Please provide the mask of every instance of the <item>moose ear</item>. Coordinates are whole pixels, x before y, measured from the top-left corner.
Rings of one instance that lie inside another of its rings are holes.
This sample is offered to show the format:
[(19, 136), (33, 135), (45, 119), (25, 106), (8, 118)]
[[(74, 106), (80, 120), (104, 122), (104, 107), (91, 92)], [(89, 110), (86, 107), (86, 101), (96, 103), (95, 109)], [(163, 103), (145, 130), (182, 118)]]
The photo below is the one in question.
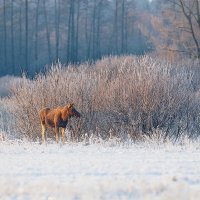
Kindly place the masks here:
[(68, 105), (67, 104), (67, 108), (71, 109), (74, 105), (75, 104), (71, 103)]

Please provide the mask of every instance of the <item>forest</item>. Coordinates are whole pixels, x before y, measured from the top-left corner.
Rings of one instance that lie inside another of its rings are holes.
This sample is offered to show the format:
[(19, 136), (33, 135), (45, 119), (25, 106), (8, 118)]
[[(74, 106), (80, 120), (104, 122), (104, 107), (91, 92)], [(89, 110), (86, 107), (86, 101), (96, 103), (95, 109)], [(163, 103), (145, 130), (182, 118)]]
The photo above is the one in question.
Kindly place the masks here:
[(160, 0), (89, 0), (0, 0), (0, 75), (12, 74), (13, 75), (19, 75), (25, 73), (31, 76), (45, 70), (54, 63), (60, 62), (64, 64), (75, 63), (80, 63), (86, 61), (94, 61), (106, 56), (115, 55), (143, 55), (147, 53), (154, 52), (160, 55), (164, 55), (171, 61), (178, 57), (183, 57), (198, 58), (200, 55), (200, 21), (199, 0), (166, 0), (168, 1)]

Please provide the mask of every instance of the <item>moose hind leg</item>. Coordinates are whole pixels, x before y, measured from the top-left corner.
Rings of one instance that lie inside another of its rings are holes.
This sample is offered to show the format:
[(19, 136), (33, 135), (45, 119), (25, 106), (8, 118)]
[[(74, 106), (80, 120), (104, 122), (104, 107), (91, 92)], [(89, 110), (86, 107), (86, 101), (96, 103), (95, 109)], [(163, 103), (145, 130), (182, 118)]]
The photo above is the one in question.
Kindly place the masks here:
[(57, 144), (59, 141), (59, 127), (55, 127), (56, 140)]

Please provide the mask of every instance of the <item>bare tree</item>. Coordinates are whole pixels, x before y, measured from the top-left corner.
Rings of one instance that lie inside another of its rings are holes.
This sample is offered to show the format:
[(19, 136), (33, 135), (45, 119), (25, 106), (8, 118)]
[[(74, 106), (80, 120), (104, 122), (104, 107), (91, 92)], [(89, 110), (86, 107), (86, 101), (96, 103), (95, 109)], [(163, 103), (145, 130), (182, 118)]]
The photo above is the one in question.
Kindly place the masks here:
[(200, 58), (200, 14), (199, 10), (200, 10), (199, 4), (199, 0), (192, 0), (188, 1), (182, 0), (178, 0), (174, 3), (181, 9), (182, 13), (186, 20), (186, 24), (182, 27), (178, 27), (179, 29), (183, 29), (183, 31), (187, 31), (191, 36), (195, 45), (195, 49), (193, 53), (194, 53), (197, 58)]
[(161, 0), (156, 0), (158, 6), (159, 4), (159, 13), (153, 14), (149, 17), (151, 20), (151, 24), (152, 30), (145, 31), (146, 33), (153, 43), (156, 49), (162, 50), (166, 51), (170, 53), (175, 53), (187, 55), (194, 58), (200, 58), (200, 11), (199, 0), (169, 0), (165, 1)]

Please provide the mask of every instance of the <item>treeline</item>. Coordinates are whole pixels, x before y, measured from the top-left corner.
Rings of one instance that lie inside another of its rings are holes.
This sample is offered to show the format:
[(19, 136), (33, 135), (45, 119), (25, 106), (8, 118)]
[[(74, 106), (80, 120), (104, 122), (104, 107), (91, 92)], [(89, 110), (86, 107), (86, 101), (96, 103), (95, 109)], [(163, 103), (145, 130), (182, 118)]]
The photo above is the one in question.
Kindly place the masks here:
[(148, 51), (148, 46), (147, 41), (138, 26), (141, 13), (148, 10), (150, 4), (148, 0), (137, 1), (135, 0), (70, 0), (0, 0), (0, 62), (0, 75), (9, 74), (21, 74), (24, 70), (28, 75), (33, 75), (43, 69), (45, 65), (50, 65), (59, 60), (63, 63), (78, 63), (87, 60), (95, 60), (107, 55), (132, 54), (141, 54)]

